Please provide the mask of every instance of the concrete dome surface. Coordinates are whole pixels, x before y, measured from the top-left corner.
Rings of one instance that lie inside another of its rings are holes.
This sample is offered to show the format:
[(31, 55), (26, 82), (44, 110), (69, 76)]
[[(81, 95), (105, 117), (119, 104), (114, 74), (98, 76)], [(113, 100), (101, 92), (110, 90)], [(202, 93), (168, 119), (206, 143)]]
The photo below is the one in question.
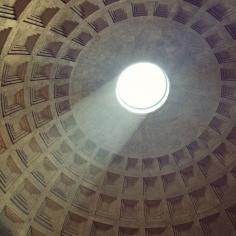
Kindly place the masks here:
[[(195, 236), (236, 236), (236, 40), (236, 0), (31, 0), (0, 0), (0, 208), (0, 236)], [(170, 87), (168, 98), (163, 106), (151, 113), (141, 115), (129, 112), (120, 105), (116, 96), (116, 86), (120, 73), (129, 66), (141, 62), (148, 62), (160, 66), (168, 76)]]

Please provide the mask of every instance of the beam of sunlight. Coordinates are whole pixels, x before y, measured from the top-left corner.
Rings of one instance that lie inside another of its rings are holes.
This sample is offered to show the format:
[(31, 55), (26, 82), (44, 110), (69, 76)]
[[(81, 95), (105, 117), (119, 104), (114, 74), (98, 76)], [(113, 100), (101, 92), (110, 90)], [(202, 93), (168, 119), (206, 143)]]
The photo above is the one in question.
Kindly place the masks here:
[(99, 146), (100, 146), (115, 153), (119, 153), (139, 126), (146, 116), (144, 115), (138, 115), (130, 112), (123, 108), (119, 103), (116, 98), (116, 86), (117, 82), (116, 79), (107, 83), (84, 99), (75, 104), (73, 110), (80, 128), (87, 136)]

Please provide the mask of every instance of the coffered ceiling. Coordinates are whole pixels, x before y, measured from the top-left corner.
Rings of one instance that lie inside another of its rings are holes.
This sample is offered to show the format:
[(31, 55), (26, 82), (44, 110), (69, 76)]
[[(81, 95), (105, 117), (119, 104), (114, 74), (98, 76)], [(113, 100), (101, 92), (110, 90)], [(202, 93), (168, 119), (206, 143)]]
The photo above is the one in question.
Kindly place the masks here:
[[(236, 112), (235, 108), (236, 94), (236, 0), (67, 0), (0, 0), (0, 184), (0, 235), (9, 236), (157, 236), (205, 235), (209, 236), (236, 235)], [(120, 106), (116, 99), (115, 88), (117, 78), (122, 70), (131, 64), (140, 61), (147, 61), (158, 64), (164, 69), (170, 80), (170, 92), (167, 102), (160, 110), (145, 116), (130, 113)]]

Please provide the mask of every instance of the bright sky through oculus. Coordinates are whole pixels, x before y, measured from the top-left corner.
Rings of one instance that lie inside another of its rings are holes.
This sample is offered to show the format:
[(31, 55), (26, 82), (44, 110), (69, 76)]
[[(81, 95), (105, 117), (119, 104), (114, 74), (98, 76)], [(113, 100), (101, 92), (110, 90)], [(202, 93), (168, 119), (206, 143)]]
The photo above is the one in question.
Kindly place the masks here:
[(138, 63), (130, 66), (125, 69), (120, 75), (118, 79), (116, 90), (116, 95), (119, 102), (123, 107), (132, 112), (137, 113), (144, 114), (152, 112), (158, 109), (164, 104), (167, 99), (169, 92), (169, 81), (164, 71), (159, 67), (151, 63)]

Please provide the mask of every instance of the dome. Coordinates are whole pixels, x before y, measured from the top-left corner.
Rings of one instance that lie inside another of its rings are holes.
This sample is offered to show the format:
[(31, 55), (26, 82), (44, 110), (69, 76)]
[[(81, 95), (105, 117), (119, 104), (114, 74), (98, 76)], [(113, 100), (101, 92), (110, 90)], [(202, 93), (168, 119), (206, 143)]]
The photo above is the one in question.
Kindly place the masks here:
[[(0, 214), (0, 235), (7, 236), (173, 236), (197, 235), (218, 236), (236, 234), (236, 107), (236, 0), (50, 0), (0, 0), (0, 7)], [(152, 73), (145, 69), (138, 70), (124, 94), (117, 88), (119, 80), (127, 69), (141, 63), (150, 63), (163, 71), (162, 76), (161, 84), (138, 84), (139, 77), (148, 82)], [(143, 91), (149, 88), (146, 101)], [(135, 100), (125, 101), (132, 96)]]

